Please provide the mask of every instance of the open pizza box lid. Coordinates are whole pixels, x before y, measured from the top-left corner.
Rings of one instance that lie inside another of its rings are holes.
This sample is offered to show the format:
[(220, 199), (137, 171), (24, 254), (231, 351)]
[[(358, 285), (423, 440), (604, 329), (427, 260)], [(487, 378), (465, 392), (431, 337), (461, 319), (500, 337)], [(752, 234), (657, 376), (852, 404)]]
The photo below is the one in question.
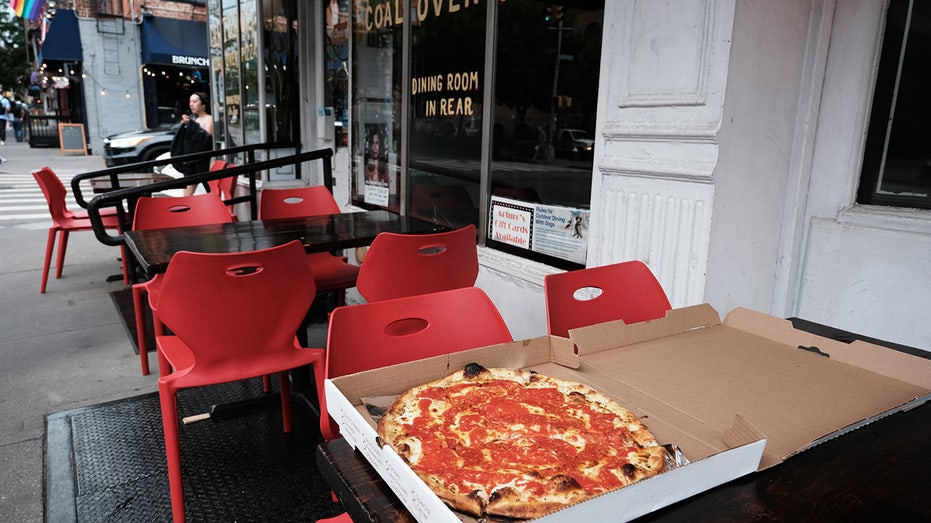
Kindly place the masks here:
[(789, 321), (745, 309), (734, 309), (722, 323), (717, 312), (707, 304), (669, 311), (663, 319), (628, 325), (618, 321), (572, 330), (569, 339), (545, 336), (431, 358), (336, 378), (325, 383), (329, 411), (349, 444), (361, 451), (418, 521), (469, 521), (469, 517), (450, 511), (390, 447), (382, 447), (362, 398), (397, 395), (412, 387), (447, 375), (474, 361), (486, 367), (528, 368), (545, 375), (586, 384), (606, 394), (642, 418), (661, 444), (676, 444), (692, 463), (546, 516), (538, 521), (629, 520), (759, 469), (770, 467), (803, 450), (888, 414), (923, 403), (931, 396), (931, 361), (863, 342), (845, 344), (794, 329)]

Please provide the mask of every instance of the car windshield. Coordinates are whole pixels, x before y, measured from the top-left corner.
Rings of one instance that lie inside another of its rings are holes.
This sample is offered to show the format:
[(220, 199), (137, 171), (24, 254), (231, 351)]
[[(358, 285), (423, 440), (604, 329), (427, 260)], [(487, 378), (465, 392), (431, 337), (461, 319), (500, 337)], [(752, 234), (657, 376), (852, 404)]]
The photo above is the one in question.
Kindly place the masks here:
[(587, 131), (580, 130), (569, 130), (568, 132), (573, 140), (582, 140), (591, 139)]

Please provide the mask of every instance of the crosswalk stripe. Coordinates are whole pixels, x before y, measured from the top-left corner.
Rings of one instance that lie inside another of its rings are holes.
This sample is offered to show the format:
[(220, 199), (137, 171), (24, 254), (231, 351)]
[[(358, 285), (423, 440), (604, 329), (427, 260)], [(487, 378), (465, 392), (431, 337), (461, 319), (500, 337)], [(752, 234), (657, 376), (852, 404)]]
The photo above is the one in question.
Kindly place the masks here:
[[(31, 174), (0, 174), (0, 222), (46, 220), (51, 221), (46, 200), (39, 186)], [(69, 209), (77, 209), (78, 206), (71, 194), (70, 180), (63, 180), (68, 192), (66, 201)]]
[(6, 215), (0, 214), (0, 222), (17, 220), (18, 221), (27, 221), (49, 219), (48, 213), (47, 212), (43, 214), (26, 214)]

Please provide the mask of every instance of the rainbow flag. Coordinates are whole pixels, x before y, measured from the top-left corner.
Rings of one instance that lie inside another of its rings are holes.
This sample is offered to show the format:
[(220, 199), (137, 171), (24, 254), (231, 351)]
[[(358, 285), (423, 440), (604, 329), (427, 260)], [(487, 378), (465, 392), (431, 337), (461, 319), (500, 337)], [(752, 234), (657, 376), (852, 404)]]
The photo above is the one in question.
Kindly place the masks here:
[(10, 6), (16, 16), (35, 22), (39, 21), (45, 9), (46, 0), (10, 0)]

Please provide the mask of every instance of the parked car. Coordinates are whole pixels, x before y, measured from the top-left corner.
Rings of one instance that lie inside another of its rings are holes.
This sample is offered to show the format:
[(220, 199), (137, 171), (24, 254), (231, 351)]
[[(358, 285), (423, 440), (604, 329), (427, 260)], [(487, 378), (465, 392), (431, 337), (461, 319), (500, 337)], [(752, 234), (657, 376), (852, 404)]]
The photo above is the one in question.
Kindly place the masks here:
[(593, 158), (594, 139), (587, 131), (579, 129), (559, 129), (555, 145), (555, 153), (557, 157), (568, 158), (572, 160), (587, 160)]
[(108, 167), (127, 164), (154, 160), (160, 155), (170, 151), (172, 141), (181, 124), (177, 123), (168, 127), (127, 132), (110, 135), (103, 140), (105, 162)]

